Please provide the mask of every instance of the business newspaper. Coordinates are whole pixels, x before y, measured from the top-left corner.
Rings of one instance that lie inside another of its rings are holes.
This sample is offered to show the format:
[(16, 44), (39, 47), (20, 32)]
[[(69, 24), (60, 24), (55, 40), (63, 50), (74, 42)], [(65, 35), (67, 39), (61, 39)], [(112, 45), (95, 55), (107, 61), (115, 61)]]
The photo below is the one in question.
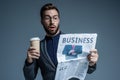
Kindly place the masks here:
[(72, 79), (77, 80), (84, 80), (87, 72), (89, 63), (87, 59), (87, 55), (88, 55), (90, 50), (95, 48), (96, 43), (97, 35), (96, 33), (76, 33), (72, 34), (63, 34), (61, 35), (59, 40), (57, 54), (58, 64), (56, 74), (55, 80), (74, 80)]

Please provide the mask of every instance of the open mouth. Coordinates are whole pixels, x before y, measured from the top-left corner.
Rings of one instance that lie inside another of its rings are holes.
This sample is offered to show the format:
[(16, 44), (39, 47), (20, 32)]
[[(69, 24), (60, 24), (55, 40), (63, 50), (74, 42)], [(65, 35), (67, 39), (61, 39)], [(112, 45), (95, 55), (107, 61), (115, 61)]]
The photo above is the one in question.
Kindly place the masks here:
[(51, 26), (50, 25), (49, 30), (55, 30), (55, 26)]

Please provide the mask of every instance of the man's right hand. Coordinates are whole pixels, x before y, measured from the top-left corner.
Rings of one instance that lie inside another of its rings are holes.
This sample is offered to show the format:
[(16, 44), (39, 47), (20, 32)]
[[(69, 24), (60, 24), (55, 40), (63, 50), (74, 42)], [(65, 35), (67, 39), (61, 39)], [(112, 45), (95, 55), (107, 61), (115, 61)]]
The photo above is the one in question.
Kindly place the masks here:
[(35, 48), (31, 47), (30, 47), (27, 52), (27, 61), (28, 63), (32, 63), (34, 59), (39, 59), (40, 55), (41, 54), (37, 51), (36, 50)]

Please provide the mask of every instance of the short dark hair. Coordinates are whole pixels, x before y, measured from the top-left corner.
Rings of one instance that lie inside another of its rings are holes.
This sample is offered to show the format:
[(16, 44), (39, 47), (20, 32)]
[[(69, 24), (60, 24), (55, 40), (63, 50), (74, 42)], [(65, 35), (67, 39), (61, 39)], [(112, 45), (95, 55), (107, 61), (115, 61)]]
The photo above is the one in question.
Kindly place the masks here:
[(51, 3), (48, 3), (46, 4), (41, 8), (40, 13), (41, 19), (43, 19), (43, 15), (46, 10), (48, 10), (55, 9), (58, 13), (59, 18), (60, 16), (60, 14), (58, 8)]

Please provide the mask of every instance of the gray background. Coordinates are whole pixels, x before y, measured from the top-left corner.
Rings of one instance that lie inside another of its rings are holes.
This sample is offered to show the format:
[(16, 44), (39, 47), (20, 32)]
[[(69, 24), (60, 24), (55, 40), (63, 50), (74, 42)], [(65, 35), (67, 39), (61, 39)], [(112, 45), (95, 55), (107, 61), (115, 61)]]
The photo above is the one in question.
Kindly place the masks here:
[[(90, 74), (87, 75), (85, 80), (120, 80), (119, 73), (120, 69), (120, 64), (119, 60), (120, 54), (119, 52), (120, 48), (119, 40), (120, 41), (120, 11), (120, 0), (48, 0), (0, 0), (0, 80), (24, 80), (24, 78), (22, 70), (26, 56), (26, 50), (28, 49), (29, 45), (29, 40), (31, 37), (38, 36), (42, 39), (44, 38), (45, 33), (40, 23), (39, 10), (44, 3), (50, 2), (54, 3), (59, 9), (61, 14), (61, 22), (60, 27), (63, 32), (68, 33), (98, 33), (97, 43), (96, 48), (98, 49), (99, 53), (99, 59), (97, 67), (97, 69), (93, 74), (89, 75)], [(40, 74), (40, 72), (39, 72), (36, 80), (40, 80), (41, 79)]]

